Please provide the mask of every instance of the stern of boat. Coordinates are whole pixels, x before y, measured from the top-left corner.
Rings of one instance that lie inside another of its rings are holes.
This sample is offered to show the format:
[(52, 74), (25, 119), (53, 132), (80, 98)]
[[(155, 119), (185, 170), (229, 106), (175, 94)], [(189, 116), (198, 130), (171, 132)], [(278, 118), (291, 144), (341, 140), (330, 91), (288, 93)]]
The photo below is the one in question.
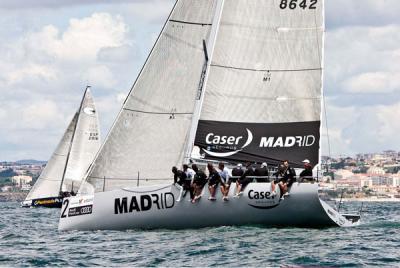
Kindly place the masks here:
[(320, 202), (326, 213), (334, 223), (341, 227), (351, 227), (360, 225), (361, 219), (361, 218), (360, 214), (342, 214), (337, 211), (324, 201), (320, 199)]
[[(86, 222), (91, 215), (93, 210), (93, 205), (94, 195), (79, 195), (75, 196), (72, 196), (64, 199), (62, 204), (58, 230), (67, 230), (71, 228), (71, 226), (77, 226), (82, 221)], [(82, 217), (76, 217), (80, 215)]]

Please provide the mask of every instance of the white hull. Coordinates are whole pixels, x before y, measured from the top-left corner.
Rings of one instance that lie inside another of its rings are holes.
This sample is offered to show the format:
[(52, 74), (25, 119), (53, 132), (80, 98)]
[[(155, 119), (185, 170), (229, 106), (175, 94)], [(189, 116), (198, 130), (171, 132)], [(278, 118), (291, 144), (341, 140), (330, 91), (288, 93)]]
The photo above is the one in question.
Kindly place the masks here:
[[(59, 226), (59, 230), (86, 230), (109, 229), (117, 230), (134, 229), (165, 228), (172, 229), (193, 228), (228, 225), (241, 225), (252, 224), (274, 226), (293, 226), (314, 227), (337, 226), (352, 226), (359, 223), (349, 221), (324, 202), (319, 199), (317, 192), (317, 184), (294, 183), (290, 191), (290, 196), (280, 201), (278, 196), (271, 198), (265, 198), (265, 194), (269, 196), (270, 188), (270, 183), (251, 183), (246, 188), (243, 195), (239, 198), (233, 198), (235, 188), (231, 187), (228, 201), (222, 201), (219, 190), (216, 201), (209, 201), (208, 189), (204, 189), (203, 197), (195, 204), (189, 202), (189, 193), (177, 203), (181, 191), (176, 186), (170, 185), (142, 187), (95, 193), (94, 196), (77, 196), (64, 199)], [(257, 193), (264, 192), (264, 198), (259, 193), (256, 200)]]

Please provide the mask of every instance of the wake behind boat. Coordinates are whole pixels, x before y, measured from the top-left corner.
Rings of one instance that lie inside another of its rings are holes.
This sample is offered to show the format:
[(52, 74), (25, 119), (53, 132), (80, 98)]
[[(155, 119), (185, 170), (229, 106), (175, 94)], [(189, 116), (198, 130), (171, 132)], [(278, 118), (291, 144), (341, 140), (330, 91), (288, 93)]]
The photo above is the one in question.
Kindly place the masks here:
[(60, 230), (120, 229), (141, 228), (190, 228), (210, 226), (254, 224), (281, 226), (352, 226), (359, 223), (359, 217), (343, 216), (319, 198), (317, 183), (294, 183), (289, 190), (290, 195), (283, 200), (271, 192), (271, 182), (249, 183), (241, 195), (234, 199), (235, 187), (230, 187), (229, 201), (222, 201), (219, 190), (215, 201), (208, 200), (208, 189), (204, 186), (203, 197), (194, 204), (183, 198), (181, 186), (171, 185), (171, 167), (187, 163), (220, 161), (234, 165), (243, 162), (265, 162), (274, 166), (286, 158), (293, 167), (300, 167), (303, 159), (310, 159), (312, 163), (319, 163), (319, 150), (323, 63), (324, 8), (322, 0), (287, 1), (254, 0), (178, 0), (175, 5), (106, 139), (90, 168), (77, 196), (64, 199), (59, 226)]
[(50, 207), (61, 207), (63, 198), (72, 194), (73, 195), (77, 192), (79, 188), (85, 173), (100, 147), (100, 142), (98, 116), (92, 96), (89, 87), (87, 87), (78, 110), (75, 114), (57, 147), (35, 184), (21, 205), (25, 207), (37, 206)]

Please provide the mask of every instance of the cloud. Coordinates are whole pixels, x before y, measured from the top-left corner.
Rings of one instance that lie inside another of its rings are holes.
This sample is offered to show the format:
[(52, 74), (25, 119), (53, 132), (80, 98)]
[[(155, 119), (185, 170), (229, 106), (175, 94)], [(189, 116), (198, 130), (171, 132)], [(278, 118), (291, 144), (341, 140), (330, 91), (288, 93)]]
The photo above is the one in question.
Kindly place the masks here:
[(55, 102), (50, 100), (44, 100), (39, 102), (32, 104), (22, 109), (21, 118), (21, 123), (22, 127), (28, 130), (31, 129), (40, 129), (51, 128), (60, 124), (57, 123), (65, 120), (64, 115), (63, 115)]
[(117, 82), (114, 76), (114, 75), (108, 67), (104, 65), (98, 65), (90, 67), (83, 75), (81, 80), (88, 81), (88, 84), (92, 84), (93, 81), (97, 84), (101, 84), (103, 87), (111, 89), (117, 84)]
[(103, 62), (112, 62), (121, 64), (123, 62), (128, 60), (129, 59), (133, 60), (134, 59), (138, 59), (140, 54), (139, 49), (139, 47), (135, 44), (124, 44), (124, 45), (117, 47), (106, 47), (101, 49), (98, 54), (98, 59)]
[[(15, 41), (12, 45), (4, 43), (0, 47), (0, 51), (6, 55), (0, 66), (0, 83), (5, 87), (19, 86), (24, 87), (29, 84), (32, 90), (38, 90), (38, 93), (47, 90), (55, 91), (50, 85), (57, 86), (69, 84), (73, 81), (77, 82), (98, 80), (98, 84), (105, 88), (115, 86), (115, 78), (104, 62), (100, 63), (98, 59), (101, 51), (108, 49), (120, 50), (126, 50), (126, 46), (131, 42), (126, 38), (129, 31), (122, 18), (105, 13), (95, 13), (88, 17), (80, 19), (74, 18), (70, 20), (67, 29), (62, 32), (56, 27), (52, 25), (44, 26), (41, 30), (34, 32), (29, 32)], [(108, 58), (108, 63), (112, 64), (112, 59)]]
[(400, 124), (398, 123), (400, 111), (400, 102), (396, 104), (391, 106), (382, 106), (376, 111), (379, 122), (380, 122), (378, 130), (378, 137), (381, 142), (385, 142), (388, 149), (395, 147), (400, 150), (398, 142), (397, 143), (400, 131)]
[(20, 83), (23, 81), (31, 80), (44, 81), (54, 81), (57, 77), (57, 71), (48, 66), (32, 63), (28, 63), (27, 65), (20, 68), (9, 71), (4, 79), (9, 85), (14, 85), (12, 84)]
[(2, 10), (6, 12), (20, 12), (27, 13), (32, 16), (31, 10), (35, 13), (39, 11), (42, 12), (53, 12), (54, 9), (61, 10), (76, 8), (77, 10), (86, 8), (91, 9), (103, 10), (107, 9), (111, 12), (121, 14), (125, 16), (127, 20), (131, 17), (134, 24), (143, 22), (144, 21), (158, 24), (164, 22), (168, 13), (170, 12), (176, 0), (83, 0), (85, 1), (79, 0), (0, 0), (0, 11)]
[[(329, 135), (331, 147), (331, 152), (332, 156), (337, 156), (342, 154), (353, 155), (357, 153), (379, 152), (386, 149), (400, 150), (400, 144), (398, 141), (398, 134), (400, 130), (400, 125), (396, 124), (398, 115), (400, 112), (400, 102), (390, 105), (373, 105), (362, 107), (342, 107), (334, 105), (332, 102), (328, 101), (328, 113)], [(325, 156), (329, 153), (325, 126), (321, 131), (322, 137), (322, 152)]]
[(400, 2), (397, 0), (325, 0), (326, 23), (329, 28), (336, 28), (346, 26), (380, 26), (395, 23), (399, 23), (400, 21), (398, 14), (400, 14)]
[[(103, 12), (92, 14), (86, 17), (69, 19), (65, 30), (52, 24), (45, 25), (35, 31), (31, 30), (9, 42), (0, 43), (0, 53), (4, 56), (0, 62), (0, 76), (1, 98), (0, 123), (2, 127), (0, 131), (0, 136), (4, 137), (0, 143), (1, 151), (0, 159), (16, 159), (14, 155), (44, 159), (48, 158), (54, 149), (73, 114), (78, 107), (86, 84), (90, 83), (93, 87), (93, 92), (96, 103), (99, 98), (99, 104), (104, 111), (101, 121), (105, 128), (109, 127), (120, 106), (116, 97), (121, 91), (129, 89), (135, 77), (126, 77), (131, 74), (133, 61), (121, 62), (124, 56), (132, 57), (128, 51), (134, 43), (130, 38), (130, 31), (121, 16)], [(101, 105), (108, 97), (114, 100), (106, 105)], [(26, 145), (22, 150), (20, 144), (22, 140)], [(110, 104), (114, 108), (107, 108)]]
[(328, 96), (334, 97), (334, 104), (344, 106), (351, 106), (388, 105), (392, 105), (400, 100), (400, 94), (398, 94), (400, 87), (400, 80), (399, 76), (400, 72), (400, 52), (398, 44), (400, 43), (400, 25), (384, 25), (386, 26), (372, 27), (367, 26), (343, 27), (329, 31), (326, 36), (325, 79), (325, 91)]
[(368, 73), (363, 73), (359, 75), (354, 76), (344, 81), (344, 89), (349, 92), (354, 93), (374, 93), (383, 94), (388, 93), (399, 90), (400, 92), (400, 73), (388, 72), (366, 72)]
[(53, 57), (56, 59), (67, 61), (73, 61), (92, 60), (96, 59), (98, 53), (102, 48), (111, 47), (118, 47), (124, 45), (124, 39), (127, 31), (127, 27), (123, 22), (121, 16), (112, 16), (107, 13), (94, 13), (92, 16), (81, 19), (74, 18), (70, 20), (68, 29), (61, 34), (55, 26), (51, 25), (46, 26), (39, 32), (32, 33), (27, 37), (26, 44), (27, 48), (31, 51), (40, 52), (45, 54), (49, 57)]
[[(133, 0), (111, 0), (113, 1), (105, 0), (84, 0), (86, 1), (78, 0), (34, 0), (35, 1), (29, 0), (2, 0), (0, 4), (0, 8), (7, 9), (11, 9), (34, 8), (59, 8), (69, 6), (84, 5), (107, 4), (113, 4), (113, 5), (121, 3), (131, 3)], [(142, 2), (147, 0), (135, 0), (135, 2)]]

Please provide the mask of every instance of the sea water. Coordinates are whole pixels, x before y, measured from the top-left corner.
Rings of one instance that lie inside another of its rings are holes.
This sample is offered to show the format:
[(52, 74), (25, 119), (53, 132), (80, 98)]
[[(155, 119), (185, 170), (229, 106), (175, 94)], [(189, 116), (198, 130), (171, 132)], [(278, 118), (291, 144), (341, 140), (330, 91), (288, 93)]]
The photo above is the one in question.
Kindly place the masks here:
[[(364, 203), (362, 223), (359, 227), (314, 229), (296, 228), (271, 228), (260, 226), (225, 226), (213, 228), (178, 230), (152, 230), (148, 231), (138, 230), (116, 231), (75, 231), (61, 232), (57, 231), (60, 209), (32, 208), (20, 208), (18, 203), (0, 203), (0, 266), (206, 266), (259, 266), (266, 267), (289, 266), (324, 266), (347, 267), (369, 266), (400, 267), (400, 203)], [(355, 202), (342, 205), (342, 210), (358, 210), (362, 204)]]

